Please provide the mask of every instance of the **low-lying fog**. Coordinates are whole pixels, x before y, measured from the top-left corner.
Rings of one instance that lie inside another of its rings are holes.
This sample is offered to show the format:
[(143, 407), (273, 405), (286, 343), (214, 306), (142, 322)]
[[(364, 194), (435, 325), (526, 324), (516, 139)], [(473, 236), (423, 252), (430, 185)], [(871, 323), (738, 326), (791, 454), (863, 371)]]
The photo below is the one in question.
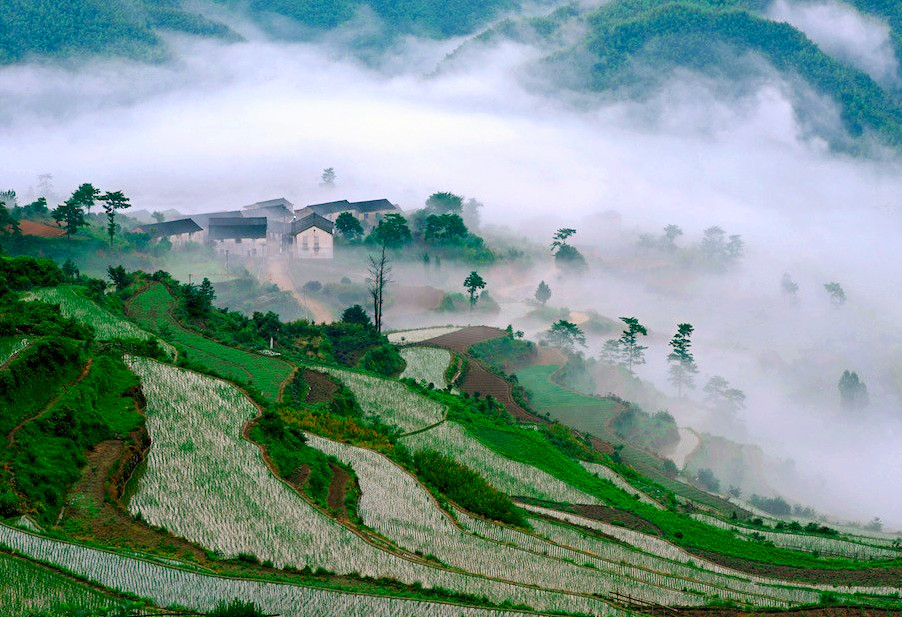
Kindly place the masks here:
[[(902, 373), (894, 373), (902, 357), (899, 297), (902, 175), (895, 155), (866, 160), (835, 153), (798, 122), (790, 102), (792, 86), (775, 78), (752, 89), (752, 95), (723, 101), (702, 77), (680, 74), (645, 103), (579, 103), (554, 90), (536, 91), (537, 75), (520, 79), (539, 51), (511, 44), (474, 49), (436, 72), (444, 57), (462, 42), (407, 41), (377, 69), (366, 68), (331, 47), (273, 42), (245, 29), (250, 41), (231, 45), (173, 39), (176, 61), (158, 67), (113, 60), (74, 65), (27, 65), (0, 69), (1, 188), (14, 188), (25, 201), (33, 197), (37, 174), (51, 173), (59, 200), (83, 182), (128, 194), (137, 208), (190, 212), (234, 208), (282, 195), (299, 205), (335, 199), (387, 198), (406, 209), (419, 208), (431, 192), (448, 190), (483, 201), (482, 220), (546, 244), (557, 227), (576, 227), (575, 245), (597, 261), (582, 280), (563, 279), (544, 263), (518, 281), (487, 281), (494, 296), (529, 297), (542, 277), (552, 285), (552, 305), (595, 310), (610, 317), (636, 316), (651, 329), (649, 360), (637, 373), (666, 392), (666, 344), (679, 322), (693, 323), (699, 388), (712, 374), (722, 375), (748, 395), (747, 407), (732, 423), (675, 414), (680, 424), (694, 423), (761, 446), (769, 456), (794, 458), (803, 486), (772, 483), (789, 499), (865, 521), (874, 516), (902, 528), (902, 496), (896, 488), (902, 473)], [(638, 232), (658, 232), (672, 222), (686, 231), (679, 244), (697, 242), (704, 228), (715, 224), (746, 241), (746, 254), (738, 270), (722, 276), (677, 277), (662, 285), (647, 285), (641, 270), (626, 267)], [(870, 390), (871, 406), (862, 412), (841, 411), (836, 383), (844, 369), (857, 371)], [(837, 125), (838, 113), (829, 102), (807, 92), (807, 103), (819, 108), (819, 123)], [(788, 306), (778, 286), (785, 271), (800, 285), (798, 306)], [(841, 282), (849, 302), (838, 311), (830, 307), (823, 283)], [(320, 171), (333, 166), (338, 180), (332, 191), (319, 187)], [(597, 356), (600, 340), (587, 353)]]

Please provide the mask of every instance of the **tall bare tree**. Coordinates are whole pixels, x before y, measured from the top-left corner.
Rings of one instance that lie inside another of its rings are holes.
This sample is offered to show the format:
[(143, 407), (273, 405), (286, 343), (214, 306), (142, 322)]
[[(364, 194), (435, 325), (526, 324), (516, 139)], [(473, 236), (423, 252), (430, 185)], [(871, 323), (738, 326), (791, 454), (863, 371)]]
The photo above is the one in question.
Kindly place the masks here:
[(382, 246), (381, 257), (369, 256), (368, 276), (368, 290), (373, 302), (374, 319), (374, 323), (377, 333), (381, 333), (382, 324), (384, 293), (386, 287), (392, 282), (390, 275), (392, 270), (390, 262), (385, 253), (385, 246)]

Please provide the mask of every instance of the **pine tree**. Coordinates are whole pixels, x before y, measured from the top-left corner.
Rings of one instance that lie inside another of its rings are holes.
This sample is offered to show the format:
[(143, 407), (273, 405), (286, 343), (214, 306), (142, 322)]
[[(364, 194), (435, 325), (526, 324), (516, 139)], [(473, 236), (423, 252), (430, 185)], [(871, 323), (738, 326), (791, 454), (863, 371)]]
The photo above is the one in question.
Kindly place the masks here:
[(683, 387), (694, 388), (692, 375), (699, 372), (690, 349), (691, 345), (690, 337), (694, 327), (687, 323), (678, 324), (678, 330), (669, 344), (673, 350), (666, 358), (670, 364), (669, 373), (669, 381), (678, 388), (678, 396), (682, 398)]

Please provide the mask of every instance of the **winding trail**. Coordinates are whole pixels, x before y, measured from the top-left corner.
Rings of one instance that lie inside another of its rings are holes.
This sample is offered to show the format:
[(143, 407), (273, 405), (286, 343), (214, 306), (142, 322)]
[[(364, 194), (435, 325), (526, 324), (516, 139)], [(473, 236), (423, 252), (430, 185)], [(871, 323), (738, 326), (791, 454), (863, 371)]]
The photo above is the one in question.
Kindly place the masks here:
[(283, 257), (275, 257), (267, 260), (267, 279), (277, 285), (282, 289), (289, 291), (299, 304), (308, 311), (313, 321), (327, 323), (333, 321), (332, 312), (323, 304), (307, 295), (300, 292), (291, 274), (289, 258)]

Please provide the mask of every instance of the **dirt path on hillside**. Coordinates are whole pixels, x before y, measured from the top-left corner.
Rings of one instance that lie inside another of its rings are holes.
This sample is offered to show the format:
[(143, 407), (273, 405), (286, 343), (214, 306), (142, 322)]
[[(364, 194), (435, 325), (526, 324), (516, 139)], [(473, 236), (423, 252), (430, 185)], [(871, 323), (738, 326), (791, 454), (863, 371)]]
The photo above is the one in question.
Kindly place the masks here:
[(321, 303), (305, 294), (300, 292), (291, 275), (289, 258), (270, 258), (267, 263), (267, 279), (279, 286), (279, 288), (289, 292), (296, 300), (301, 307), (305, 308), (313, 322), (332, 322), (334, 318), (330, 309)]
[[(8, 442), (7, 447), (9, 448), (13, 446), (15, 442), (15, 434), (28, 423), (38, 420), (51, 410), (57, 403), (62, 395), (62, 393), (56, 396), (36, 415), (32, 417), (23, 419), (20, 423), (13, 428), (8, 435)], [(86, 378), (89, 373), (93, 363), (93, 358), (89, 358), (76, 380), (71, 383), (66, 385), (64, 392), (76, 385)]]

